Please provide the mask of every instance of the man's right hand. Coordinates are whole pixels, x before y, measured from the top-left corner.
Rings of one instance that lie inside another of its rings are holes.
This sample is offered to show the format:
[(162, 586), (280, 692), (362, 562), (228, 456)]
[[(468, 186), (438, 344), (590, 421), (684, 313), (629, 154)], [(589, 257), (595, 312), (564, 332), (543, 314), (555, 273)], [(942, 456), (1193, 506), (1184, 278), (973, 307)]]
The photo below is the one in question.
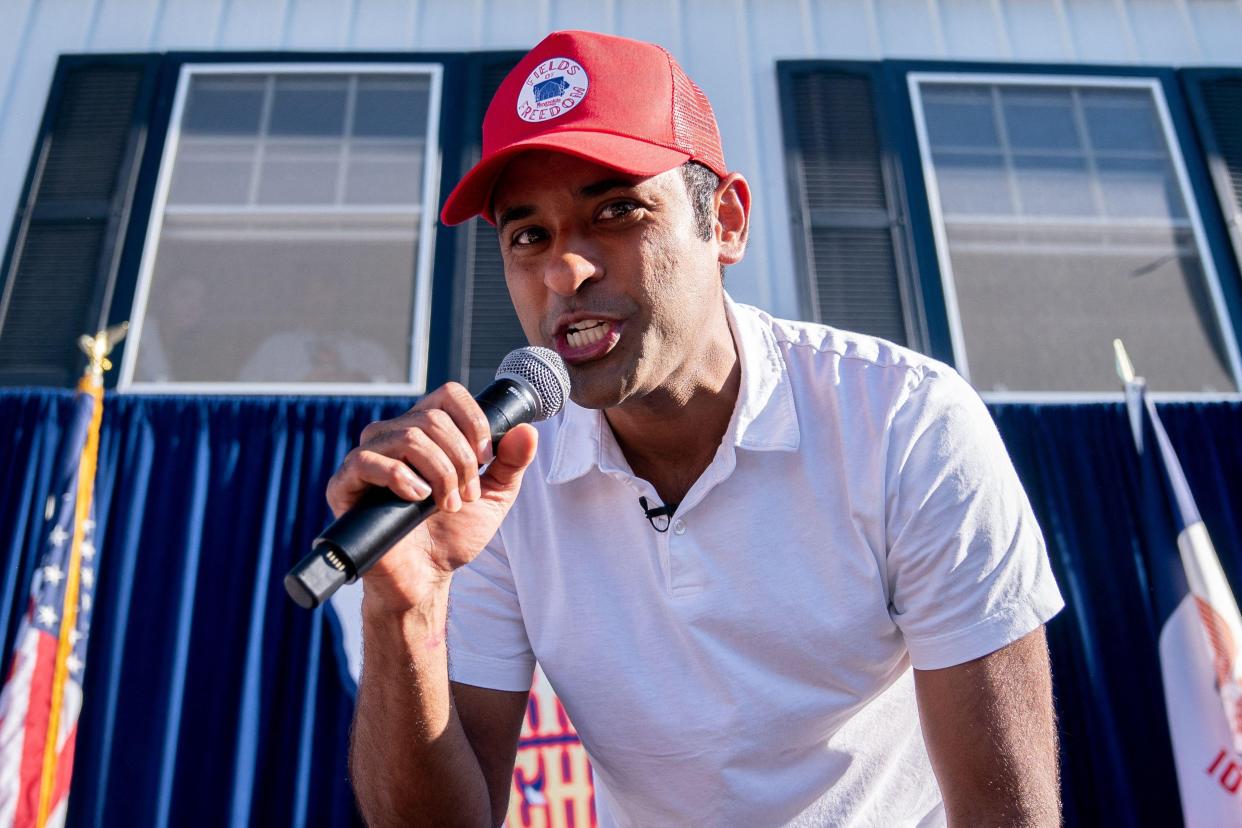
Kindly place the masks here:
[(368, 603), (382, 611), (400, 612), (426, 606), (446, 591), (452, 572), (474, 559), (493, 536), (518, 494), (524, 471), (534, 459), (538, 432), (528, 424), (519, 425), (505, 436), (485, 473), (480, 476), (478, 467), (491, 459), (491, 439), (487, 419), (469, 392), (458, 383), (448, 383), (433, 392), (400, 417), (370, 424), (361, 433), (359, 446), (352, 450), (328, 483), (327, 500), (336, 517), (342, 515), (371, 486), (386, 487), (404, 499), (417, 502), (433, 494), (439, 510), (399, 542), (363, 576)]

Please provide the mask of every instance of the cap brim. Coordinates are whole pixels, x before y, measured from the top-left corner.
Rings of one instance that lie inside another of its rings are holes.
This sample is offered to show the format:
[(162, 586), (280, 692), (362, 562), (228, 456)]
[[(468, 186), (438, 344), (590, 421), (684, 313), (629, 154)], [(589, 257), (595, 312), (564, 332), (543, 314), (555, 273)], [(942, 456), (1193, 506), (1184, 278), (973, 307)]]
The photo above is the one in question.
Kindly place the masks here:
[(658, 174), (683, 164), (692, 157), (688, 153), (618, 134), (575, 130), (545, 134), (509, 145), (474, 166), (461, 180), (446, 200), (440, 218), (445, 225), (456, 225), (480, 214), (490, 223), (495, 223), (488, 210), (493, 188), (504, 168), (513, 157), (523, 152), (540, 149), (561, 152), (591, 161), (627, 174), (649, 176)]

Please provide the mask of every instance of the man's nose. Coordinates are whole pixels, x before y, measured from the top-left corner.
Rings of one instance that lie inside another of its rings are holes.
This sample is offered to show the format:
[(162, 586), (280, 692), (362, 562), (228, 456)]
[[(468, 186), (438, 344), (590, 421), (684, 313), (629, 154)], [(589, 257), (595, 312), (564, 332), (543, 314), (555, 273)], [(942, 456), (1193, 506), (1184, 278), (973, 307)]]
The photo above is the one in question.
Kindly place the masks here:
[(561, 295), (568, 296), (575, 295), (586, 282), (600, 278), (603, 271), (602, 267), (588, 251), (577, 245), (566, 244), (554, 253), (545, 270), (545, 283), (550, 290)]

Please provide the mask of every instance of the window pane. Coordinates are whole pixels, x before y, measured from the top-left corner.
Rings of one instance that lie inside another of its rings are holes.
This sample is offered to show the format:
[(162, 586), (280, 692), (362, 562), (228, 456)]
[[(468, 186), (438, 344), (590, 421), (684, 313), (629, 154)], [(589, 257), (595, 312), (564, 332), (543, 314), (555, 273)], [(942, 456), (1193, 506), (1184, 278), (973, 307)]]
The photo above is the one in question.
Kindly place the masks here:
[[(208, 224), (196, 219), (167, 221), (144, 322), (137, 380), (144, 381), (221, 382), (403, 382), (409, 372), (409, 336), (415, 244), (412, 219), (403, 227), (394, 221), (222, 220)], [(366, 274), (366, 278), (343, 278), (343, 274)]]
[(1098, 160), (1099, 183), (1108, 215), (1122, 217), (1141, 217), (1171, 219), (1183, 219), (1188, 215), (1171, 165), (1166, 158), (1155, 158), (1103, 157)]
[(1069, 90), (1036, 89), (1005, 89), (1001, 96), (1009, 145), (1015, 152), (1030, 150), (1081, 152), (1081, 141), (1076, 123), (1072, 100)]
[(999, 155), (980, 155), (953, 153), (936, 156), (936, 168), (941, 181), (940, 193), (943, 211), (951, 215), (1006, 214), (1013, 212), (1013, 196), (1008, 175), (1003, 166), (1004, 159)]
[(980, 87), (968, 88), (949, 86), (928, 85), (923, 97), (923, 106), (927, 127), (933, 146), (940, 148), (975, 149), (996, 149), (999, 145), (999, 140), (995, 127), (993, 101), (989, 89)]
[(253, 75), (191, 74), (182, 122), (154, 259), (132, 381), (154, 383), (416, 383), (411, 344), (418, 312), (415, 302), (426, 171), (431, 76), (424, 72), (392, 73), (377, 74), (258, 73)]
[(240, 204), (248, 201), (254, 170), (257, 143), (252, 139), (238, 139), (186, 138), (181, 141), (179, 157), (174, 169), (168, 201), (173, 204)]
[(341, 140), (327, 141), (310, 140), (298, 143), (282, 141), (268, 141), (261, 169), (257, 199), (260, 204), (333, 204), (337, 202), (338, 174), (341, 167)]
[(1027, 155), (1014, 158), (1014, 172), (1022, 214), (1029, 216), (1089, 216), (1098, 212), (1086, 160), (1080, 157), (1057, 155)]
[(352, 204), (406, 204), (417, 203), (421, 195), (424, 159), (421, 145), (398, 146), (358, 147), (351, 155), (346, 184), (345, 200)]
[(344, 134), (348, 92), (346, 79), (342, 77), (309, 80), (305, 79), (280, 77), (276, 79), (272, 101), (269, 133), (275, 136), (319, 136), (338, 137)]
[(429, 106), (430, 84), (426, 78), (409, 78), (378, 77), (359, 79), (353, 125), (353, 135), (360, 137), (397, 138), (418, 138), (426, 134)]
[(1111, 391), (1119, 388), (1111, 357), (1113, 338), (1122, 338), (1138, 368), (1159, 391), (1226, 391), (1234, 389), (1222, 347), (1215, 340), (1214, 315), (1190, 232), (1128, 233), (1111, 238), (1099, 231), (1033, 228), (1011, 230), (959, 227), (950, 240), (954, 276), (972, 380), (981, 390), (1044, 391)]
[(1131, 90), (1084, 90), (1082, 96), (1084, 115), (1092, 146), (1099, 152), (1135, 152), (1163, 158), (1167, 152), (1157, 114), (1148, 92)]
[(258, 133), (265, 91), (262, 79), (226, 76), (199, 80), (191, 87), (187, 100), (186, 110), (181, 127), (183, 135), (190, 137), (208, 135), (254, 136)]
[[(1115, 391), (1118, 387), (1112, 360), (1111, 340), (1121, 337), (1141, 371), (1157, 391), (1237, 391), (1225, 341), (1184, 196), (1179, 185), (1151, 89), (956, 83), (935, 82), (921, 85), (928, 118), (924, 149), (932, 158), (950, 269), (970, 378), (984, 391)], [(983, 128), (981, 116), (970, 123), (996, 150), (988, 154), (965, 152), (966, 101), (999, 101), (1001, 129)]]

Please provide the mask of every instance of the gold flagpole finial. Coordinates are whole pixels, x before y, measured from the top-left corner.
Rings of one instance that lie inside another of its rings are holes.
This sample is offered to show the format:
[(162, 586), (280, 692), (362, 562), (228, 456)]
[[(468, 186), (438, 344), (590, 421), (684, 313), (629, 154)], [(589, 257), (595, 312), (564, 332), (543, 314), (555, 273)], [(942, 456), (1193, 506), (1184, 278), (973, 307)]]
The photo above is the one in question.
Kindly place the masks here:
[(79, 339), (79, 346), (88, 359), (88, 365), (84, 372), (84, 379), (89, 378), (96, 382), (102, 382), (103, 373), (113, 367), (112, 363), (108, 357), (117, 344), (125, 337), (128, 330), (128, 322), (123, 322), (119, 324), (97, 332), (94, 336), (82, 335)]

